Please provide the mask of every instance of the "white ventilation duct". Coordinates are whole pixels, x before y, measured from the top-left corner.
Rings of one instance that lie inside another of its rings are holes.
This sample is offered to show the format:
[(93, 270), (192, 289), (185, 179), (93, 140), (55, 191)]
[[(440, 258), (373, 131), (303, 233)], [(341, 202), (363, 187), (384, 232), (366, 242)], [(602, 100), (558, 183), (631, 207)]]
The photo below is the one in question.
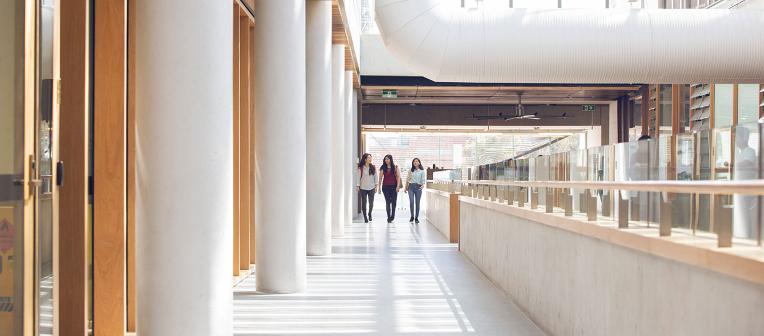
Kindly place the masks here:
[(447, 82), (518, 83), (677, 83), (720, 82), (764, 82), (764, 11), (713, 9), (694, 10), (594, 9), (510, 9), (506, 0), (481, 1), (476, 9), (461, 8), (461, 0), (376, 0), (376, 20), (386, 45), (390, 52), (413, 71), (435, 81)]

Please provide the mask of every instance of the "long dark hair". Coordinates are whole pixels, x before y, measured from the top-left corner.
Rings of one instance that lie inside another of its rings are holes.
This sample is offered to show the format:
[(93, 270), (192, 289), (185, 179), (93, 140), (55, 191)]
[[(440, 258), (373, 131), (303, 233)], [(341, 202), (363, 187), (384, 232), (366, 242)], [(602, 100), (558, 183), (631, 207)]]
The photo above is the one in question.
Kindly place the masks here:
[[(371, 157), (371, 154), (367, 153), (364, 153), (361, 158), (360, 162), (358, 164), (358, 168), (360, 169), (364, 167), (367, 157)], [(371, 175), (375, 175), (376, 171), (376, 170), (374, 165), (370, 163), (369, 165), (369, 169), (368, 174)]]
[(387, 165), (385, 163), (385, 159), (388, 159), (388, 157), (390, 161), (390, 165), (393, 170), (395, 169), (395, 166), (392, 155), (388, 154), (383, 158), (383, 161), (380, 169), (383, 173), (387, 173), (388, 169)]
[[(418, 169), (420, 170), (424, 170), (424, 168), (422, 164), (420, 159), (419, 158), (415, 158), (412, 160), (411, 167), (411, 172), (413, 172)], [(414, 161), (419, 161), (419, 168), (416, 168), (415, 164), (414, 166)]]

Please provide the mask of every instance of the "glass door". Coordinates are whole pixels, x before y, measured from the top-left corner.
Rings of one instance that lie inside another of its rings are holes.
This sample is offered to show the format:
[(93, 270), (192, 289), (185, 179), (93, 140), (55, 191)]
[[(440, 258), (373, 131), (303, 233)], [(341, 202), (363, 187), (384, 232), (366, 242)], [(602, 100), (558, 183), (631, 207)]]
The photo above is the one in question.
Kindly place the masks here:
[(54, 288), (55, 281), (54, 272), (54, 234), (54, 188), (53, 173), (54, 115), (57, 115), (57, 99), (54, 99), (56, 90), (57, 57), (55, 49), (56, 39), (55, 33), (56, 0), (40, 0), (36, 3), (38, 7), (37, 42), (37, 77), (35, 123), (35, 150), (33, 167), (35, 202), (35, 259), (36, 335), (53, 335), (55, 293)]
[(25, 266), (25, 220), (30, 220), (26, 214), (25, 174), (27, 157), (25, 134), (26, 129), (25, 110), (25, 92), (26, 64), (25, 51), (26, 9), (24, 1), (10, 0), (0, 0), (0, 335), (22, 335), (24, 328), (24, 306), (27, 289), (24, 281), (27, 270)]

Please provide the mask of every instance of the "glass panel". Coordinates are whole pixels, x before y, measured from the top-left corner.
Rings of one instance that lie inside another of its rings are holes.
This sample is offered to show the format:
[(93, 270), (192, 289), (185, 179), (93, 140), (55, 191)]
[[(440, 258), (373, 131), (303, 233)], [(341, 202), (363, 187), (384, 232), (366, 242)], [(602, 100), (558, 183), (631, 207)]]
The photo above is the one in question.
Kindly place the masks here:
[(24, 140), (24, 89), (24, 1), (0, 1), (0, 335), (18, 336), (22, 335), (23, 291), (23, 259), (21, 254), (23, 250), (24, 214), (23, 208)]
[(632, 118), (633, 125), (629, 131), (629, 141), (637, 141), (642, 134), (642, 126), (643, 122), (642, 117), (643, 112), (642, 109), (642, 100), (641, 96), (630, 98), (629, 103), (629, 109), (633, 117)]
[[(746, 180), (757, 179), (761, 177), (760, 165), (760, 131), (759, 124), (755, 123), (745, 123), (734, 128), (734, 154), (733, 177), (736, 180)], [(760, 197), (743, 195), (733, 195), (733, 234), (735, 237), (752, 239), (757, 235), (758, 225), (761, 221), (759, 207)]]
[[(676, 180), (692, 180), (693, 175), (694, 157), (694, 136), (691, 134), (678, 134), (676, 137)], [(674, 194), (672, 195), (667, 195), (671, 205), (671, 211), (672, 227), (677, 228), (689, 229), (692, 227), (693, 215), (692, 207), (696, 196), (692, 194)]]
[(41, 0), (39, 14), (39, 57), (38, 86), (36, 122), (36, 145), (37, 179), (42, 182), (37, 189), (36, 216), (35, 220), (36, 230), (36, 246), (37, 314), (37, 335), (53, 335), (53, 329), (54, 284), (53, 263), (53, 225), (52, 170), (52, 135), (54, 79), (54, 30), (55, 0)]
[(759, 119), (758, 115), (759, 101), (759, 84), (738, 84), (738, 124), (753, 123)]
[(680, 115), (679, 120), (680, 124), (678, 126), (678, 133), (684, 133), (690, 131), (690, 85), (680, 85), (679, 107)]
[(672, 103), (673, 99), (672, 94), (672, 85), (660, 85), (660, 93), (659, 91), (660, 99), (660, 134), (671, 134), (672, 120), (672, 110), (673, 106)]
[(718, 129), (714, 130), (714, 165), (714, 175), (713, 179), (718, 180), (724, 180), (729, 179), (730, 175), (731, 152), (731, 132), (730, 128), (725, 128), (723, 129)]
[(733, 100), (733, 84), (716, 84), (714, 94), (714, 116), (715, 128), (723, 128), (732, 126)]

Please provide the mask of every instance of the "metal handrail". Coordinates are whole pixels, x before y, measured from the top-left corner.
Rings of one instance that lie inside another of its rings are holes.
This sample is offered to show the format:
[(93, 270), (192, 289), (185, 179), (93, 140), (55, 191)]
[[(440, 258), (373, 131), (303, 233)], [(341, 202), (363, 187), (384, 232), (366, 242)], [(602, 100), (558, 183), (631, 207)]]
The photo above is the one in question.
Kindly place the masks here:
[(511, 181), (489, 180), (453, 180), (449, 181), (437, 180), (431, 180), (427, 182), (440, 183), (463, 184), (498, 186), (531, 187), (562, 188), (569, 188), (599, 190), (615, 190), (647, 192), (689, 193), (694, 194), (708, 194), (731, 195), (731, 194), (764, 196), (764, 180), (706, 181), (675, 181), (671, 180), (659, 181)]

